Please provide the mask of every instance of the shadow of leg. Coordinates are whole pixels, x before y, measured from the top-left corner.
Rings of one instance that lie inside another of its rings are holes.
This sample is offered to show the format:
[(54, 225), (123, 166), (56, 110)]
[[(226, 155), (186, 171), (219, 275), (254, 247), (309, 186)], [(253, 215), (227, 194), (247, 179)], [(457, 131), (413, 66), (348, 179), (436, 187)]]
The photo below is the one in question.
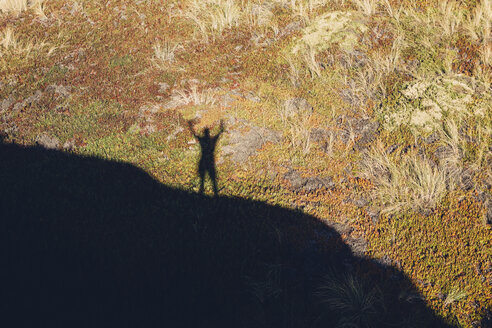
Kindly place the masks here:
[(205, 169), (204, 171), (201, 167), (199, 170), (200, 182), (199, 194), (200, 193), (204, 193), (204, 187), (205, 173)]
[(218, 194), (217, 182), (216, 178), (216, 174), (215, 167), (211, 167), (209, 171), (209, 175), (212, 182), (213, 186), (214, 195), (217, 196)]

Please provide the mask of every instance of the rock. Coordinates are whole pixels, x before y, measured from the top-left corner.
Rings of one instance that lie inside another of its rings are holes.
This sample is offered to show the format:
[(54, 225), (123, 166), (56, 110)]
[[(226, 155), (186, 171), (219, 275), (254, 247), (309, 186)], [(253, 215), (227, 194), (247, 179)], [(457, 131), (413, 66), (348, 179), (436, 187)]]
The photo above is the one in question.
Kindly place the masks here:
[(278, 37), (279, 39), (290, 35), (302, 29), (302, 22), (300, 21), (294, 21), (285, 26), (280, 32)]
[(281, 134), (275, 131), (265, 128), (256, 126), (249, 123), (241, 123), (242, 127), (250, 130), (246, 132), (242, 132), (241, 130), (233, 130), (229, 132), (230, 136), (228, 145), (222, 147), (222, 156), (230, 156), (231, 160), (237, 163), (241, 164), (247, 161), (249, 157), (255, 154), (257, 150), (261, 148), (265, 144), (269, 142), (278, 143), (281, 139)]
[(20, 111), (24, 106), (24, 102), (18, 102), (20, 103), (16, 103), (13, 108), (12, 113), (16, 113)]
[(51, 137), (45, 133), (42, 134), (37, 136), (35, 140), (35, 141), (38, 145), (43, 147), (47, 149), (59, 149), (60, 147), (60, 141), (55, 137)]
[(14, 102), (14, 99), (11, 94), (9, 97), (5, 99), (0, 102), (0, 113), (5, 111), (9, 109), (10, 107)]
[(298, 171), (291, 168), (284, 176), (284, 179), (290, 183), (291, 190), (298, 192), (302, 190), (306, 192), (312, 192), (324, 188), (328, 189), (332, 189), (336, 186), (331, 177), (317, 177), (319, 176), (313, 177), (303, 178)]
[(348, 86), (341, 89), (339, 94), (342, 100), (347, 104), (351, 106), (351, 108), (357, 108), (361, 107), (364, 101), (363, 96), (362, 98), (360, 94), (359, 96), (358, 90), (355, 84), (355, 81), (351, 80), (352, 81), (348, 81)]
[(338, 136), (337, 132), (326, 130), (327, 129), (315, 128), (310, 131), (310, 139), (311, 141), (319, 143), (321, 147), (321, 150), (329, 154), (331, 154), (333, 150), (333, 146), (335, 141)]
[(445, 146), (439, 146), (434, 152), (434, 156), (440, 161), (442, 161), (451, 156), (453, 151), (451, 147)]
[(380, 210), (378, 208), (374, 207), (368, 207), (367, 209), (366, 207), (366, 212), (371, 219), (373, 223), (373, 224), (377, 224), (379, 221)]
[(348, 118), (341, 115), (337, 120), (337, 124), (341, 131), (337, 133), (339, 138), (343, 143), (347, 143), (354, 139), (354, 146), (357, 150), (361, 150), (366, 149), (369, 144), (374, 138), (377, 134), (380, 126), (378, 122), (370, 119), (364, 118)]
[(293, 98), (286, 100), (284, 103), (284, 109), (283, 114), (287, 117), (291, 117), (298, 114), (299, 113), (309, 113), (309, 114), (313, 112), (313, 107), (308, 103), (306, 99), (302, 98)]
[[(12, 110), (12, 114), (13, 114), (21, 110), (25, 107), (28, 106), (35, 104), (40, 101), (43, 95), (43, 93), (39, 90), (37, 90), (34, 95), (32, 95), (27, 98), (23, 101), (19, 102), (15, 104)], [(11, 103), (10, 105), (7, 107), (10, 107)]]
[(369, 202), (368, 200), (363, 197), (354, 198), (348, 197), (342, 201), (345, 203), (350, 203), (360, 208), (365, 207)]
[(284, 175), (284, 179), (288, 181), (290, 184), (292, 189), (296, 191), (300, 190), (306, 183), (306, 179), (301, 176), (298, 172), (292, 169), (291, 169)]
[(231, 107), (231, 106), (236, 100), (230, 93), (226, 93), (226, 94), (220, 97), (220, 103), (222, 107)]
[(379, 128), (379, 123), (376, 121), (372, 121), (368, 119), (360, 119), (355, 122), (354, 127), (356, 131), (356, 148), (360, 149), (364, 148), (373, 140), (376, 135)]
[(257, 102), (257, 103), (261, 101), (261, 99), (258, 95), (257, 97), (253, 92), (248, 92), (245, 96), (244, 94), (244, 98), (248, 100), (253, 102)]
[(29, 106), (38, 102), (39, 102), (43, 94), (40, 90), (37, 90), (34, 95), (29, 96), (29, 97), (24, 100), (24, 106)]
[(471, 172), (464, 170), (460, 178), (460, 186), (463, 190), (467, 191), (472, 189), (474, 186), (473, 177), (471, 173)]
[(436, 132), (433, 133), (424, 139), (424, 142), (427, 144), (431, 144), (436, 142), (440, 140), (439, 134)]
[(45, 92), (53, 93), (59, 98), (66, 98), (70, 96), (71, 95), (70, 88), (62, 85), (50, 84), (52, 85), (47, 86), (45, 90)]
[(304, 184), (303, 189), (308, 192), (310, 192), (321, 189), (322, 188), (332, 189), (335, 187), (335, 183), (333, 181), (331, 177), (322, 178), (318, 177), (311, 177), (306, 179), (306, 183)]
[(320, 142), (325, 140), (330, 137), (331, 133), (330, 131), (323, 129), (317, 128), (315, 128), (310, 131), (310, 139), (314, 142)]

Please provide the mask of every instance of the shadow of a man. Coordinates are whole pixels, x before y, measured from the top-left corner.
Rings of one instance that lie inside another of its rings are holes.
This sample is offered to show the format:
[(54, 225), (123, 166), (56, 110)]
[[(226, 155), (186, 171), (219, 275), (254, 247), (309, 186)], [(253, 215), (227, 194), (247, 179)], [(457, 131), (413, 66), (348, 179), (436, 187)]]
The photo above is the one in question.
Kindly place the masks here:
[(203, 135), (197, 134), (194, 128), (194, 121), (188, 121), (188, 125), (190, 130), (196, 139), (199, 141), (201, 149), (201, 156), (198, 167), (198, 172), (201, 180), (199, 192), (202, 193), (204, 192), (204, 185), (205, 175), (208, 173), (213, 185), (214, 194), (218, 196), (218, 191), (216, 177), (215, 158), (214, 154), (218, 139), (220, 138), (220, 136), (224, 131), (224, 124), (221, 119), (220, 126), (220, 130), (215, 136), (211, 136), (209, 127), (204, 129)]

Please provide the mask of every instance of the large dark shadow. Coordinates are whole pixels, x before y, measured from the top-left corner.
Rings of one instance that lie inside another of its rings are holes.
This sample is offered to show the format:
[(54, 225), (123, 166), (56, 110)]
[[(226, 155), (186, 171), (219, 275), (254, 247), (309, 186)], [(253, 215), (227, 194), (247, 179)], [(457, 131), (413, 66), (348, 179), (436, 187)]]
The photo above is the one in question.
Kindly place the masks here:
[(396, 269), (354, 256), (335, 231), (312, 217), (286, 209), (244, 199), (221, 197), (212, 198), (167, 187), (132, 165), (79, 156), (35, 147), (24, 148), (17, 145), (0, 143), (0, 234), (1, 322), (4, 327), (335, 327), (353, 323), (352, 327), (437, 327), (445, 325), (426, 307), (411, 283)]

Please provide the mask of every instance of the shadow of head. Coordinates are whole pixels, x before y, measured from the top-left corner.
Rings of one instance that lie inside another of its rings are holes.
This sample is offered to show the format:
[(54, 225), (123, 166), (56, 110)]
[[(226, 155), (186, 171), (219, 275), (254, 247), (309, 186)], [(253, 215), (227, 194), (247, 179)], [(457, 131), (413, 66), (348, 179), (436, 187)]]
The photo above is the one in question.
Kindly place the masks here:
[(21, 325), (51, 326), (230, 327), (332, 327), (346, 325), (353, 327), (436, 327), (444, 325), (425, 305), (409, 280), (396, 270), (353, 255), (338, 233), (313, 217), (283, 208), (245, 199), (222, 197), (213, 198), (168, 187), (158, 182), (142, 170), (128, 164), (80, 156), (33, 147), (27, 148), (3, 143), (0, 147), (0, 162), (1, 272), (1, 287), (6, 315), (1, 320), (12, 320)]

